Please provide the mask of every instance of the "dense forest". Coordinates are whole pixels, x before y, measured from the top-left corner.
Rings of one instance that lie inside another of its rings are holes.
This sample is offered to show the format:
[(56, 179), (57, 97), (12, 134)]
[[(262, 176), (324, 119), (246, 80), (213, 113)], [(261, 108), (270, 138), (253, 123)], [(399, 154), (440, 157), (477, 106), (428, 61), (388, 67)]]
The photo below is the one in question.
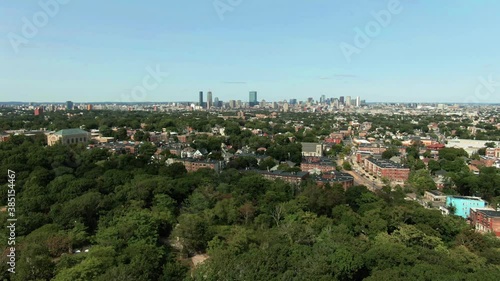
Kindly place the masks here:
[[(219, 174), (207, 169), (188, 174), (180, 163), (168, 166), (150, 162), (147, 156), (111, 155), (105, 150), (88, 150), (82, 145), (45, 147), (43, 140), (17, 136), (0, 144), (1, 184), (7, 190), (9, 169), (16, 172), (16, 274), (9, 273), (6, 254), (2, 255), (2, 279), (19, 280), (148, 280), (435, 280), (500, 280), (500, 241), (492, 236), (479, 234), (471, 230), (464, 220), (455, 216), (442, 216), (439, 211), (426, 209), (414, 202), (405, 201), (403, 191), (386, 188), (376, 194), (359, 185), (345, 191), (339, 186), (318, 187), (313, 183), (293, 186), (280, 181), (269, 181), (254, 173), (228, 169)], [(1, 212), (2, 229), (0, 243), (8, 253), (7, 212)], [(209, 258), (202, 264), (194, 267), (190, 258), (202, 254)], [(7, 191), (1, 194), (2, 205), (7, 205)]]

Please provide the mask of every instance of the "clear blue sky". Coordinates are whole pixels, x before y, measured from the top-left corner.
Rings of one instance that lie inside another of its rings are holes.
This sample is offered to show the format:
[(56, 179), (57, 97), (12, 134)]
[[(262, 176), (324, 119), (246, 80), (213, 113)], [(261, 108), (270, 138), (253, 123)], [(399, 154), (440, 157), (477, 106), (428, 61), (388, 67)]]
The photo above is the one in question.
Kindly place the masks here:
[[(482, 102), (500, 102), (500, 38), (498, 29), (500, 25), (500, 0), (401, 0), (402, 11), (392, 16), (391, 22), (372, 38), (371, 43), (347, 61), (340, 48), (342, 41), (354, 46), (355, 28), (363, 29), (373, 18), (372, 12), (387, 10), (388, 0), (244, 0), (221, 18), (214, 7), (214, 0), (175, 1), (171, 0), (125, 1), (70, 0), (31, 38), (27, 38), (15, 52), (11, 44), (12, 34), (23, 36), (23, 16), (32, 22), (33, 16), (42, 10), (37, 1), (0, 1), (0, 101), (122, 101), (124, 96), (130, 96), (133, 88), (141, 85), (149, 66), (170, 74), (161, 84), (139, 98), (144, 101), (196, 101), (198, 90), (211, 91), (222, 100), (239, 99), (248, 100), (248, 91), (258, 91), (258, 99), (275, 100), (314, 97), (360, 96), (368, 101), (462, 102), (474, 96), (480, 77), (492, 76), (497, 81), (496, 92), (483, 90), (477, 99)], [(231, 0), (218, 0), (225, 4)]]

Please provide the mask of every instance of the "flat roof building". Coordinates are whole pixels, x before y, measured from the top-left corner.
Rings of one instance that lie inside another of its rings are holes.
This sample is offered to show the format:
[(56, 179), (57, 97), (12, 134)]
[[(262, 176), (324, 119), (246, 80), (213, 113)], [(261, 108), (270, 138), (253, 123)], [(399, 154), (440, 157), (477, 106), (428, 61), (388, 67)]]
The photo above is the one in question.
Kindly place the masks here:
[(471, 208), (486, 208), (487, 202), (478, 197), (466, 196), (448, 196), (446, 200), (446, 206), (455, 208), (454, 214), (460, 216), (464, 218), (469, 218)]
[(496, 235), (494, 236), (500, 237), (500, 211), (497, 211), (490, 209), (471, 208), (470, 213), (471, 224), (477, 231), (485, 233), (492, 233)]
[(401, 164), (396, 163), (392, 161), (384, 159), (376, 159), (372, 157), (364, 159), (364, 169), (370, 173), (377, 177), (383, 178), (387, 178), (388, 180), (401, 182), (403, 181), (407, 181), (410, 173), (410, 169), (406, 166)]
[(47, 136), (47, 140), (49, 147), (58, 143), (63, 144), (68, 144), (87, 143), (91, 138), (91, 133), (81, 129), (63, 129)]

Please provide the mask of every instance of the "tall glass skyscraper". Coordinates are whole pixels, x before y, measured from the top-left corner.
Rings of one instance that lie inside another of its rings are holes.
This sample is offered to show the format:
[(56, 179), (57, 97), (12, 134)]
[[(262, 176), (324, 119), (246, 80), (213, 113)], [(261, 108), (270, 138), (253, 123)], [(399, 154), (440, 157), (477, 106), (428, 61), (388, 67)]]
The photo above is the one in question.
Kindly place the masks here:
[(259, 104), (257, 100), (257, 93), (256, 91), (252, 91), (250, 92), (249, 93), (249, 105), (252, 106), (257, 105)]
[(199, 106), (203, 106), (204, 105), (203, 98), (203, 91), (200, 91), (199, 94)]
[(73, 110), (73, 102), (71, 101), (67, 101), (66, 104), (66, 109), (69, 110)]

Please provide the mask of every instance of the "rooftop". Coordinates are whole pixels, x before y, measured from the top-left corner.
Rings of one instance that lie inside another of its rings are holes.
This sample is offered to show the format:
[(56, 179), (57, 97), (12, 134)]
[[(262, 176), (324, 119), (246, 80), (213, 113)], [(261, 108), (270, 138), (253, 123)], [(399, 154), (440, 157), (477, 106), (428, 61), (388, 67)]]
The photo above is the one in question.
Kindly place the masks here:
[(476, 209), (477, 211), (486, 215), (490, 217), (500, 217), (500, 211), (489, 210), (481, 209)]
[(258, 173), (263, 174), (273, 175), (287, 177), (296, 177), (301, 178), (306, 176), (310, 173), (301, 171), (297, 172), (287, 172), (279, 170), (272, 171), (258, 170), (257, 171)]
[(383, 159), (367, 158), (367, 160), (378, 166), (382, 168), (392, 168), (403, 169), (407, 169), (408, 167), (404, 165), (400, 164), (394, 162), (389, 160)]
[(428, 192), (436, 196), (442, 196), (446, 195), (442, 192), (438, 190), (432, 190), (428, 191)]
[(86, 131), (81, 129), (64, 129), (59, 131), (58, 131), (53, 134), (64, 136), (73, 135), (85, 134), (87, 134), (90, 133)]
[(455, 196), (448, 196), (451, 198), (463, 200), (472, 200), (483, 201), (482, 199), (478, 197), (466, 196), (459, 196), (453, 195)]
[(317, 145), (321, 145), (319, 143), (315, 143), (303, 142), (302, 145), (302, 151), (305, 152), (316, 152), (316, 149)]

